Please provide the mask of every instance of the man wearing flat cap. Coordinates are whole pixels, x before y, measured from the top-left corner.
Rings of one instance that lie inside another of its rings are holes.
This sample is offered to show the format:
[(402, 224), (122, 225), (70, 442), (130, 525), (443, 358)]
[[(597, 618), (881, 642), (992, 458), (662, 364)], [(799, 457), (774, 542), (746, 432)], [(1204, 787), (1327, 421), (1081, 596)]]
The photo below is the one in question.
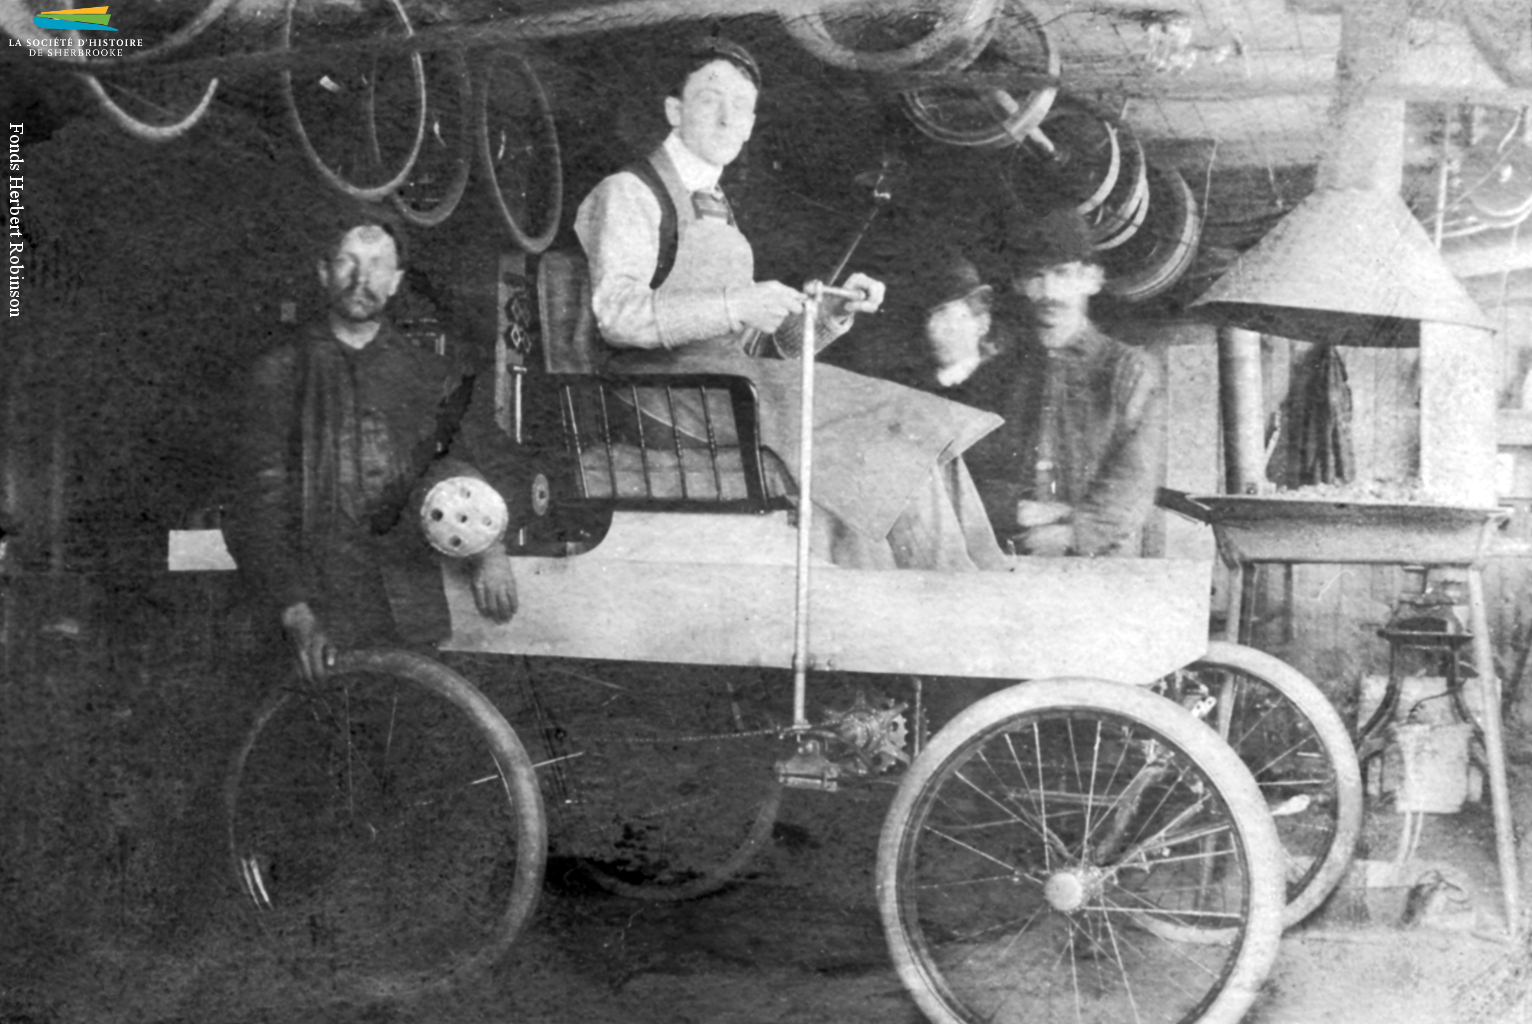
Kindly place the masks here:
[(1083, 217), (1068, 208), (1009, 224), (1003, 254), (1018, 315), (1017, 375), (1000, 412), (1008, 421), (996, 443), (1004, 448), (1008, 470), (1004, 479), (978, 481), (998, 534), (1010, 537), (1019, 553), (1036, 555), (1131, 556), (1138, 554), (1139, 536), (1159, 483), (1167, 406), (1159, 367), (1144, 351), (1109, 338), (1092, 323), (1088, 301), (1103, 288), (1104, 276)]

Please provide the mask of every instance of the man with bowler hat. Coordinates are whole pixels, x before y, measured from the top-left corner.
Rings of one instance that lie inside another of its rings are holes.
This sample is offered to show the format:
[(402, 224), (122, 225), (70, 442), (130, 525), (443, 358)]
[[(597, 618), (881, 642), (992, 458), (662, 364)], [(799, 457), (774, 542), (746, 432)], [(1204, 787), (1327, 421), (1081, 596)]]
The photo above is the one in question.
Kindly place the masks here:
[(957, 249), (942, 249), (937, 252), (919, 281), (923, 359), (914, 384), (955, 401), (995, 412), (1002, 397), (1002, 375), (994, 372), (997, 358), (1010, 355), (1015, 345), (1004, 338), (1005, 325), (993, 318), (994, 289), (983, 281), (974, 263)]
[(1061, 208), (1035, 219), (1015, 219), (1008, 225), (1003, 253), (1017, 325), (1016, 376), (1000, 412), (1008, 422), (994, 443), (1004, 449), (1005, 474), (978, 481), (998, 534), (1010, 538), (1018, 553), (1035, 555), (1134, 556), (1159, 482), (1166, 423), (1166, 402), (1160, 370), (1144, 350), (1118, 342), (1098, 329), (1089, 316), (1089, 301), (1103, 286), (1104, 276), (1083, 217), (1072, 208)]

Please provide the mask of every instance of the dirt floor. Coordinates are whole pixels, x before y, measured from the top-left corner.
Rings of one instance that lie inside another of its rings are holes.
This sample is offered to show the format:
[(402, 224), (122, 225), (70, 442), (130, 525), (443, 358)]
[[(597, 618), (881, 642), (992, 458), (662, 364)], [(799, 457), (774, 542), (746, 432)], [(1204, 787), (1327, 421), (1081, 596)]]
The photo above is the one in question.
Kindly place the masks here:
[[(890, 967), (872, 897), (872, 848), (880, 803), (869, 793), (858, 803), (836, 806), (837, 842), (832, 849), (808, 830), (825, 823), (822, 807), (789, 814), (776, 842), (751, 877), (724, 893), (682, 905), (648, 905), (585, 891), (547, 891), (535, 920), (505, 962), (484, 978), (431, 998), (361, 1004), (298, 1000), (242, 946), (235, 922), (212, 920), (192, 941), (155, 945), (104, 932), (74, 943), (42, 940), (7, 951), (0, 994), (0, 1021), (17, 1024), (75, 1021), (376, 1022), (687, 1022), (773, 1024), (824, 1022), (916, 1024), (922, 1020)], [(1456, 921), (1401, 922), (1404, 901), (1391, 893), (1373, 899), (1348, 890), (1315, 922), (1289, 934), (1260, 1001), (1247, 1020), (1264, 1024), (1424, 1024), (1525, 1021), (1529, 957)], [(1480, 858), (1489, 850), (1487, 828), (1467, 829)], [(1473, 925), (1494, 928), (1493, 907), (1481, 906)], [(812, 793), (804, 802), (842, 799)], [(1422, 847), (1438, 848), (1429, 834)]]
[[(197, 794), (220, 772), (227, 740), (196, 709), (208, 705), (207, 678), (145, 650), (126, 662), (86, 658), (65, 640), (24, 667), (32, 688), (16, 690), (4, 728), (7, 857), (0, 871), (0, 1024), (79, 1022), (433, 1022), (800, 1024), (918, 1024), (923, 1019), (890, 964), (874, 900), (875, 838), (894, 787), (884, 782), (837, 794), (790, 791), (769, 845), (736, 885), (683, 905), (639, 903), (592, 889), (568, 861), (554, 857), (536, 914), (502, 963), (449, 991), (412, 999), (328, 1000), (292, 984), (258, 954), (224, 866), (217, 828), (199, 817)], [(1414, 858), (1386, 886), (1366, 885), (1368, 869), (1395, 856), (1402, 821), (1381, 807), (1370, 810), (1357, 870), (1321, 913), (1289, 933), (1249, 1020), (1253, 1024), (1521, 1024), (1532, 1019), (1532, 948), (1507, 942), (1488, 807), (1475, 804), (1457, 815), (1428, 817)], [(1511, 734), (1512, 784), (1517, 821), (1532, 821), (1532, 743), (1524, 726)], [(205, 765), (201, 776), (165, 781), (165, 763)], [(1532, 880), (1532, 864), (1523, 857), (1522, 878)]]
[[(416, 1000), (345, 1003), (301, 1000), (241, 942), (249, 940), (235, 920), (215, 918), (185, 941), (154, 943), (104, 930), (85, 937), (34, 934), (34, 942), (10, 945), (0, 972), (0, 1022), (23, 1024), (75, 1021), (375, 1022), (687, 1022), (773, 1024), (824, 1022), (915, 1024), (922, 1020), (889, 965), (873, 898), (873, 849), (884, 793), (866, 791), (852, 795), (795, 794), (774, 843), (747, 879), (723, 893), (681, 905), (653, 905), (607, 896), (558, 877), (566, 865), (555, 862), (538, 913), (507, 959), (489, 975), (447, 993)], [(1443, 855), (1474, 869), (1473, 910), (1405, 921), (1406, 891), (1346, 889), (1312, 922), (1289, 934), (1259, 1002), (1247, 1019), (1262, 1024), (1425, 1024), (1527, 1021), (1526, 989), (1532, 957), (1499, 941), (1491, 833), (1483, 811), (1468, 811), (1461, 822), (1432, 822), (1422, 842), (1422, 855)]]

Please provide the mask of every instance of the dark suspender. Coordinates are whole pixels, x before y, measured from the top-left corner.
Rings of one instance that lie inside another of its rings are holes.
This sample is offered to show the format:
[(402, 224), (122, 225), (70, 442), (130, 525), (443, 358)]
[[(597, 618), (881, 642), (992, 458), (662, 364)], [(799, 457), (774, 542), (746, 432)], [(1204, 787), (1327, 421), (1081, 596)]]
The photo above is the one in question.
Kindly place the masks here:
[(649, 159), (640, 159), (627, 166), (625, 170), (636, 175), (650, 188), (659, 203), (661, 210), (660, 241), (656, 268), (650, 283), (650, 289), (658, 289), (667, 278), (674, 265), (678, 242), (678, 230), (677, 213), (673, 198)]

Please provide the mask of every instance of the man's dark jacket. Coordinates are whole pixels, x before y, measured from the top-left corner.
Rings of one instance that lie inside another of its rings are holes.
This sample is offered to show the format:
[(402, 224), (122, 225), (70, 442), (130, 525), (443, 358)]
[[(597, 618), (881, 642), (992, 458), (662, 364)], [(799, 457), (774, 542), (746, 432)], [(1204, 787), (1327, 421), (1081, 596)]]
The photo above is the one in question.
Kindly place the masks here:
[[(1073, 506), (1074, 552), (1084, 555), (1134, 555), (1140, 530), (1152, 507), (1163, 464), (1167, 410), (1162, 375), (1156, 362), (1146, 351), (1117, 341), (1090, 325), (1065, 348), (1051, 353), (1031, 340), (1010, 349), (1011, 366), (986, 367), (1005, 384), (1005, 396), (991, 407), (1006, 419), (1005, 425), (975, 446), (969, 455), (969, 465), (998, 533), (1014, 532), (1018, 500), (1056, 501)], [(1051, 481), (1039, 478), (1039, 462), (1052, 463)]]
[[(436, 642), (451, 633), (438, 558), (423, 539), (418, 520), (419, 499), (432, 483), (453, 475), (483, 476), (509, 499), (518, 465), (509, 439), (492, 424), (492, 401), (473, 377), (384, 324), (373, 341), (359, 351), (339, 342), (325, 324), (301, 328), (256, 364), (242, 396), (245, 408), (237, 455), (241, 495), (225, 528), (231, 551), (249, 583), (278, 609), (308, 601), (337, 644)], [(514, 520), (518, 502), (508, 500)]]

